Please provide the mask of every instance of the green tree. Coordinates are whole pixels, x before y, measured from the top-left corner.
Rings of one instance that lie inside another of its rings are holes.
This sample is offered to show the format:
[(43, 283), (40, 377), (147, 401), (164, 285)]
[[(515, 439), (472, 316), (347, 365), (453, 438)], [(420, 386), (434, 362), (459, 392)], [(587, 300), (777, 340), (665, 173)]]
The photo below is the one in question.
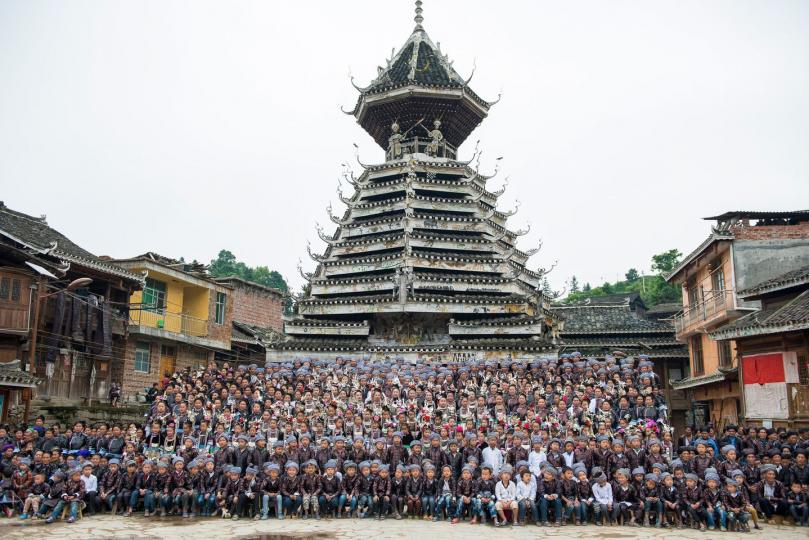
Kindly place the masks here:
[(576, 276), (575, 275), (571, 277), (569, 284), (569, 291), (571, 294), (576, 293), (580, 291), (580, 288), (578, 280)]
[(589, 292), (593, 289), (592, 288), (589, 282), (586, 282), (582, 289), (582, 292), (588, 293)]
[(640, 276), (638, 271), (634, 268), (631, 268), (626, 272), (625, 277), (626, 281), (632, 282), (633, 281), (637, 280)]
[(651, 269), (659, 275), (664, 276), (672, 272), (679, 262), (680, 258), (682, 257), (682, 253), (676, 249), (671, 249), (667, 251), (653, 256)]
[[(209, 274), (214, 277), (223, 277), (234, 276), (266, 286), (275, 288), (286, 293), (289, 291), (289, 287), (285, 279), (280, 273), (265, 266), (249, 267), (244, 262), (238, 261), (235, 255), (228, 250), (223, 249), (219, 253), (216, 259), (212, 260), (208, 268)], [(287, 312), (292, 308), (292, 299), (288, 297), (285, 304)]]

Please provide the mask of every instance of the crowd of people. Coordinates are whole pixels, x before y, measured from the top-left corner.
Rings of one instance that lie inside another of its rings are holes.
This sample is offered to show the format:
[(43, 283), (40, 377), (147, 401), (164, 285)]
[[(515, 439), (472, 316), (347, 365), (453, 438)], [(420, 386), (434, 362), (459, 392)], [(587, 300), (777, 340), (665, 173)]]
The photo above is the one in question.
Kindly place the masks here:
[(471, 361), (448, 365), (387, 360), (300, 360), (263, 367), (222, 365), (174, 373), (159, 388), (143, 422), (126, 425), (78, 421), (64, 428), (40, 416), (31, 427), (0, 427), (2, 507), (8, 518), (76, 521), (80, 513), (126, 515), (270, 519), (373, 518), (412, 519), (522, 526), (620, 525), (748, 531), (780, 514), (805, 527), (809, 516), (809, 428), (794, 431), (727, 426), (719, 433), (709, 426), (674, 437), (664, 396), (650, 359), (616, 352), (601, 360), (574, 353), (526, 362)]

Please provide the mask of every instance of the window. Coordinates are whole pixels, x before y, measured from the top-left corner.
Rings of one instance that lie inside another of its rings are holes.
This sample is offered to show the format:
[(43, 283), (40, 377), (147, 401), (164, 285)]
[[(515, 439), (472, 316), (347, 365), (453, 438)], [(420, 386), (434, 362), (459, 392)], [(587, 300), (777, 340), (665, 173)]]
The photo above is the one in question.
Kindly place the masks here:
[(151, 371), (150, 344), (147, 342), (136, 342), (135, 361), (134, 371), (148, 373)]
[(161, 356), (166, 357), (176, 357), (177, 355), (176, 348), (172, 346), (162, 345), (161, 346)]
[(227, 298), (226, 294), (221, 292), (216, 292), (215, 317), (215, 324), (224, 324), (226, 303)]
[(730, 341), (725, 340), (725, 341), (717, 341), (719, 364), (720, 367), (731, 367), (733, 358), (732, 355), (732, 350)]
[(809, 386), (809, 356), (806, 352), (802, 352), (797, 354), (797, 360), (799, 379), (799, 384), (805, 386)]
[(144, 308), (153, 311), (159, 311), (165, 309), (166, 305), (166, 283), (150, 278), (146, 278), (146, 281), (142, 296), (142, 301)]
[(19, 302), (21, 298), (21, 283), (19, 279), (13, 279), (12, 281), (11, 298), (12, 302)]
[(711, 264), (715, 269), (711, 275), (712, 289), (715, 291), (721, 291), (725, 290), (725, 280), (724, 271), (722, 265), (721, 259), (718, 259)]
[(689, 311), (694, 311), (699, 302), (699, 290), (695, 281), (690, 279), (687, 285), (687, 295)]
[(697, 335), (690, 338), (691, 353), (692, 357), (693, 375), (698, 376), (704, 374), (704, 364), (702, 344), (702, 335)]
[(9, 277), (3, 277), (0, 281), (0, 300), (8, 300), (10, 291), (11, 281)]

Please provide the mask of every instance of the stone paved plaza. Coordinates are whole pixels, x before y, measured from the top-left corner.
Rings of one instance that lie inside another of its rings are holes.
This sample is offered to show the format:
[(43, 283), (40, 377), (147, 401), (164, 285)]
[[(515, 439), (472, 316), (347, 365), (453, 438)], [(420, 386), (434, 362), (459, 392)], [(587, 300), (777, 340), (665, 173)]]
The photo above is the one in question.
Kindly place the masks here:
[(332, 539), (392, 539), (415, 538), (456, 539), (478, 537), (483, 534), (488, 538), (506, 538), (515, 540), (542, 537), (557, 539), (587, 539), (628, 540), (637, 538), (650, 539), (669, 538), (703, 540), (745, 538), (751, 539), (805, 540), (809, 535), (809, 529), (790, 526), (767, 526), (762, 530), (745, 534), (675, 530), (620, 527), (571, 526), (560, 528), (539, 528), (532, 526), (496, 529), (490, 526), (412, 521), (339, 520), (306, 521), (296, 520), (268, 521), (205, 519), (185, 520), (172, 518), (152, 519), (102, 516), (81, 520), (72, 525), (60, 523), (47, 526), (41, 521), (0, 520), (0, 538), (7, 540), (31, 538), (34, 534), (39, 539), (82, 540), (86, 538), (135, 539), (145, 540), (163, 538), (181, 539), (190, 538), (234, 538), (246, 540), (290, 540), (301, 538), (325, 540)]

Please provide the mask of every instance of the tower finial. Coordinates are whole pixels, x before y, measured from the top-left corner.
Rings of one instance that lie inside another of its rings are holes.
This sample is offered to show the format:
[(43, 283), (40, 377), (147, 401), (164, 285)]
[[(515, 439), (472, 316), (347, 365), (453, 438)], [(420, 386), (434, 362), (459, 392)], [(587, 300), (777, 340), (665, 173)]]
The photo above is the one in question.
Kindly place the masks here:
[(422, 0), (415, 0), (415, 6), (416, 4), (415, 10), (416, 16), (415, 14), (414, 20), (416, 23), (415, 31), (424, 29), (422, 27), (423, 18), (422, 14), (423, 10), (421, 6), (422, 6)]

